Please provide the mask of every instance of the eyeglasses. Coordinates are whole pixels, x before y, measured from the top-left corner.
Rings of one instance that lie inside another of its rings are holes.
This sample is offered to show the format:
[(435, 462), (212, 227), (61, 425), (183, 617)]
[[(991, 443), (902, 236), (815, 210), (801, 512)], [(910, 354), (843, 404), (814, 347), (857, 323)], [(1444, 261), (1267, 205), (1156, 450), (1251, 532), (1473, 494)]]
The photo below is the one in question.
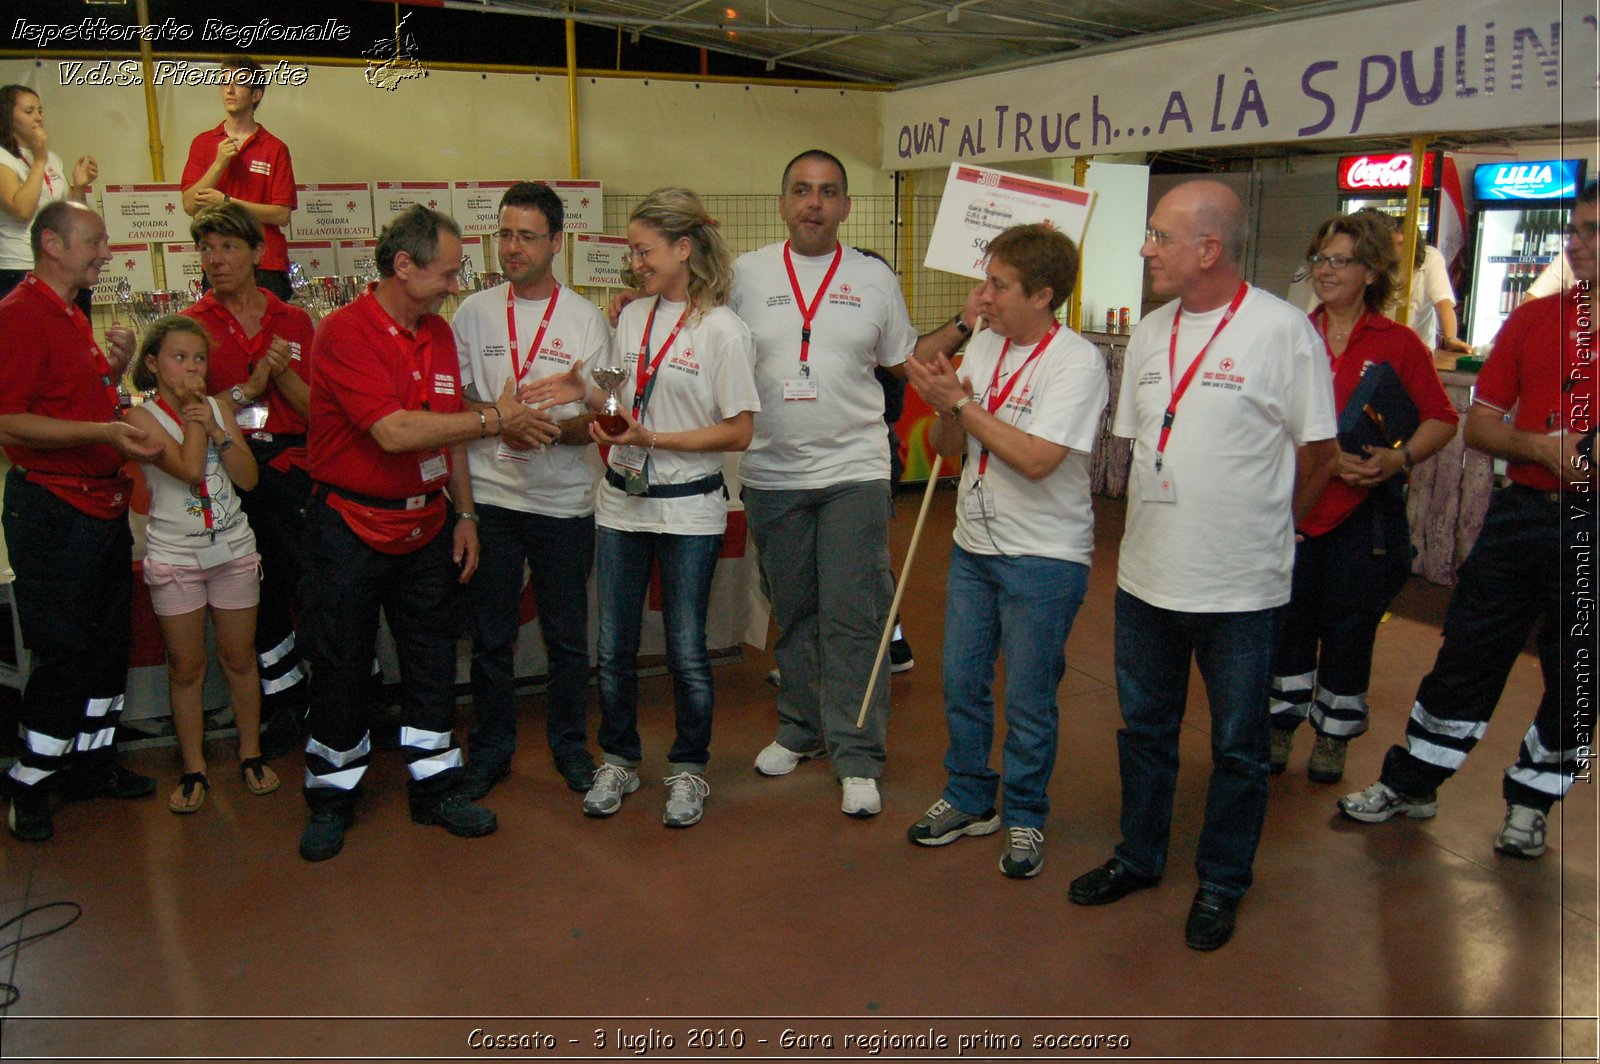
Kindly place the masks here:
[(1162, 247), (1180, 238), (1155, 228), (1147, 228), (1144, 233), (1145, 241), (1153, 244), (1158, 247)]
[(1579, 240), (1594, 241), (1600, 229), (1596, 222), (1573, 222), (1566, 231), (1567, 240)]
[(1362, 261), (1348, 256), (1313, 254), (1307, 257), (1306, 262), (1313, 270), (1322, 265), (1326, 265), (1337, 271), (1341, 271), (1352, 265), (1366, 265)]
[(500, 243), (521, 246), (532, 246), (543, 240), (550, 240), (555, 234), (551, 232), (541, 233), (535, 233), (528, 231), (501, 230), (495, 235)]
[(637, 247), (629, 249), (629, 256), (631, 261), (636, 262), (643, 261), (651, 252), (667, 245), (663, 243), (647, 247)]

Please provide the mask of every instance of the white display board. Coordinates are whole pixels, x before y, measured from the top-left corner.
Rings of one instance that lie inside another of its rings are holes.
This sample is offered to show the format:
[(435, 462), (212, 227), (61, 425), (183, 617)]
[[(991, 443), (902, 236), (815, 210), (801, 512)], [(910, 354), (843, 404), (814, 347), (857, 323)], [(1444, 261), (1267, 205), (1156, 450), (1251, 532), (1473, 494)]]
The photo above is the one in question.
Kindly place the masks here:
[(151, 245), (113, 243), (109, 247), (112, 257), (101, 270), (98, 280), (93, 290), (92, 302), (97, 305), (116, 305), (116, 289), (120, 281), (127, 280), (133, 293), (157, 290)]
[(378, 232), (400, 213), (414, 204), (421, 204), (431, 209), (447, 213), (452, 211), (450, 183), (445, 181), (381, 181), (376, 184), (373, 199), (373, 218)]
[(182, 187), (175, 184), (106, 185), (103, 195), (103, 211), (109, 239), (113, 244), (173, 242), (190, 240), (190, 218), (182, 208)]
[(292, 212), (289, 235), (295, 240), (375, 238), (372, 188), (368, 183), (354, 183), (297, 184), (298, 207)]
[(165, 281), (164, 286), (167, 290), (186, 291), (192, 281), (201, 281), (203, 272), (200, 254), (192, 243), (172, 243), (162, 245), (161, 250)]
[(628, 264), (629, 246), (626, 238), (595, 233), (576, 233), (569, 240), (572, 258), (572, 284), (605, 287), (624, 287), (622, 271)]
[(497, 232), (499, 227), (498, 216), (499, 203), (507, 189), (518, 182), (514, 181), (452, 182), (451, 191), (452, 208), (450, 212), (465, 234), (487, 235)]
[(1096, 195), (1094, 191), (1062, 183), (961, 164), (952, 164), (930, 240), (924, 266), (977, 279), (983, 278), (988, 244), (999, 232), (1016, 225), (1045, 222), (1081, 244)]
[(294, 240), (287, 243), (288, 257), (292, 263), (298, 263), (307, 277), (330, 276), (338, 274), (334, 242), (330, 240)]

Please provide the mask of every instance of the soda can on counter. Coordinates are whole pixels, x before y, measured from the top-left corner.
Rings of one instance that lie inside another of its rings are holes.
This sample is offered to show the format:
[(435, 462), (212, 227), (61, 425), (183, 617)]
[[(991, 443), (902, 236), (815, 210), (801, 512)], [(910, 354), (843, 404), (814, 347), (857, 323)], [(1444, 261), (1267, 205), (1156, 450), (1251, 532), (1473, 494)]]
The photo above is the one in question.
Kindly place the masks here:
[(1105, 330), (1108, 334), (1117, 332), (1117, 311), (1113, 308), (1108, 308), (1106, 312), (1106, 326)]
[(1118, 331), (1123, 334), (1128, 334), (1131, 330), (1131, 311), (1129, 307), (1125, 306), (1120, 308), (1118, 319)]

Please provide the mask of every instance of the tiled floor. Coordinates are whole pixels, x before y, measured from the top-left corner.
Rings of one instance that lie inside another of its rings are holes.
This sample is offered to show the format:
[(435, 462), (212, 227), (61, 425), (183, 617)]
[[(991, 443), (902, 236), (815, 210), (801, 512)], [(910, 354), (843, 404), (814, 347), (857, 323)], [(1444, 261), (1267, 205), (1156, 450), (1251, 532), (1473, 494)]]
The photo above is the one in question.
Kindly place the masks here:
[[(942, 789), (940, 642), (952, 499), (938, 494), (902, 614), (917, 666), (896, 678), (884, 814), (867, 822), (842, 817), (828, 766), (814, 762), (779, 780), (755, 776), (749, 759), (774, 733), (768, 652), (717, 670), (718, 714), (706, 820), (689, 831), (665, 831), (659, 820), (671, 698), (665, 677), (644, 682), (645, 784), (611, 820), (589, 821), (551, 768), (532, 699), (514, 772), (488, 799), (502, 826), (489, 838), (463, 841), (407, 821), (400, 756), (380, 753), (343, 855), (313, 867), (294, 854), (304, 810), (293, 785), (263, 800), (246, 794), (222, 749), (212, 749), (214, 792), (199, 815), (177, 819), (164, 806), (178, 771), (174, 750), (140, 750), (129, 763), (164, 778), (156, 801), (70, 805), (56, 814), (57, 839), (38, 847), (0, 840), (0, 919), (37, 904), (68, 899), (84, 907), (79, 922), (0, 963), (24, 996), (0, 1019), (0, 1057), (156, 1056), (168, 1059), (566, 1057), (864, 1056), (845, 1036), (916, 1035), (881, 1053), (913, 1060), (952, 1055), (965, 1034), (965, 1058), (1595, 1059), (1596, 965), (1596, 786), (1581, 781), (1553, 820), (1551, 853), (1536, 863), (1497, 857), (1491, 845), (1503, 811), (1498, 786), (1538, 698), (1539, 672), (1532, 656), (1519, 661), (1495, 723), (1430, 820), (1359, 826), (1336, 816), (1334, 797), (1374, 779), (1385, 748), (1399, 737), (1417, 681), (1431, 662), (1447, 591), (1414, 582), (1379, 635), (1372, 734), (1353, 744), (1345, 787), (1309, 783), (1304, 734), (1288, 773), (1273, 780), (1269, 821), (1235, 941), (1212, 955), (1186, 949), (1181, 928), (1195, 882), (1191, 862), (1209, 761), (1204, 695), (1192, 685), (1169, 872), (1160, 887), (1099, 910), (1069, 905), (1067, 882), (1108, 856), (1119, 835), (1111, 617), (1120, 505), (1099, 500), (1101, 545), (1088, 599), (1071, 636), (1044, 874), (1021, 883), (998, 874), (999, 836), (928, 850), (907, 844), (903, 832)], [(47, 911), (3, 931), (6, 943), (59, 919)], [(917, 498), (903, 496), (895, 549), (908, 541)], [(1099, 1051), (1045, 1039), (1127, 1035)], [(555, 1048), (476, 1048), (495, 1034)], [(784, 1029), (817, 1039), (810, 1051), (784, 1043)], [(279, 767), (292, 783), (299, 757)]]

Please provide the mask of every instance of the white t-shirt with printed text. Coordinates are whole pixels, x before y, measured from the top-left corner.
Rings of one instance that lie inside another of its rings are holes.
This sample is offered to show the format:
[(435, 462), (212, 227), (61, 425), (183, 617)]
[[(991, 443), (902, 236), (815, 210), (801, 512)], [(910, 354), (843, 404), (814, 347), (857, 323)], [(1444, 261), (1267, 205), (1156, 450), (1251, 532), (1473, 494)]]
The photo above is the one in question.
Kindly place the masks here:
[[(1294, 551), (1292, 504), (1297, 446), (1336, 436), (1331, 374), (1323, 344), (1304, 312), (1253, 286), (1230, 323), (1216, 338), (1179, 405), (1164, 458), (1164, 470), (1175, 485), (1175, 502), (1149, 502), (1160, 426), (1176, 381), (1169, 367), (1169, 341), (1177, 300), (1143, 318), (1128, 345), (1112, 432), (1133, 440), (1126, 529), (1120, 551), (1118, 582), (1122, 589), (1159, 608), (1196, 613), (1251, 611), (1275, 607), (1289, 600)], [(1220, 323), (1225, 307), (1204, 314), (1182, 314), (1175, 363), (1179, 380)]]
[[(961, 364), (961, 375), (971, 380), (975, 394), (986, 410), (1019, 370), (1022, 374), (994, 416), (1033, 436), (1070, 449), (1051, 474), (1033, 481), (991, 453), (982, 477), (982, 493), (992, 503), (993, 517), (985, 517), (964, 505), (977, 484), (982, 447), (976, 437), (968, 433), (965, 464), (959, 485), (955, 542), (970, 554), (1047, 557), (1090, 565), (1093, 546), (1093, 516), (1089, 485), (1089, 460), (1109, 394), (1105, 359), (1095, 345), (1063, 326), (1038, 358), (1027, 363), (1035, 345), (1006, 345), (1005, 339), (986, 330), (974, 337)], [(1005, 352), (997, 379), (994, 366)]]
[[(554, 517), (580, 517), (593, 513), (595, 489), (602, 466), (595, 446), (553, 445), (525, 452), (504, 448), (499, 437), (471, 441), (466, 448), (475, 502)], [(559, 287), (548, 327), (530, 364), (530, 352), (550, 301), (514, 299), (521, 384), (570, 370), (575, 360), (583, 360), (585, 380), (600, 362), (613, 362), (611, 331), (600, 309), (573, 291)], [(462, 301), (451, 322), (457, 345), (462, 386), (489, 403), (497, 398), (512, 371), (506, 305), (509, 282), (472, 294)], [(577, 402), (553, 408), (548, 412), (557, 421), (584, 413), (586, 404)]]
[[(32, 219), (20, 221), (0, 211), (0, 269), (13, 270), (30, 270), (34, 263), (30, 240)], [(66, 198), (69, 188), (69, 181), (60, 158), (54, 151), (48, 151), (45, 167), (45, 180), (41, 182), (40, 194), (34, 213), (34, 218), (50, 204)], [(19, 157), (0, 147), (0, 164), (16, 173), (20, 181), (25, 181), (31, 167), (31, 154), (27, 148), (18, 148), (23, 154)]]
[[(660, 365), (641, 422), (646, 429), (662, 433), (689, 431), (720, 423), (743, 412), (761, 409), (752, 373), (754, 351), (747, 327), (729, 308), (718, 307), (686, 320)], [(632, 496), (602, 480), (597, 494), (596, 515), (598, 525), (619, 530), (694, 535), (720, 534), (726, 527), (727, 498), (722, 490), (678, 498)], [(654, 362), (686, 305), (645, 297), (628, 304), (618, 323), (616, 341), (621, 363), (629, 373), (617, 396), (624, 409), (631, 411), (637, 384), (641, 344), (652, 309), (656, 310), (649, 340), (649, 359)], [(655, 449), (649, 453), (649, 484), (685, 484), (723, 471), (723, 454), (719, 452), (682, 452)], [(614, 450), (609, 458), (613, 470), (623, 476)]]
[[(809, 378), (816, 386), (816, 399), (785, 399), (785, 380), (800, 379), (802, 317), (784, 261), (784, 242), (742, 255), (736, 262), (733, 293), (729, 305), (748, 325), (756, 346), (756, 379), (761, 405), (752, 442), (740, 464), (740, 479), (746, 486), (769, 490), (806, 489), (889, 478), (890, 469), (882, 390), (874, 375), (874, 367), (900, 365), (912, 352), (917, 340), (893, 271), (850, 247), (843, 247), (839, 267), (817, 307), (808, 352)], [(813, 300), (833, 260), (833, 254), (817, 257), (791, 255), (804, 300)]]

